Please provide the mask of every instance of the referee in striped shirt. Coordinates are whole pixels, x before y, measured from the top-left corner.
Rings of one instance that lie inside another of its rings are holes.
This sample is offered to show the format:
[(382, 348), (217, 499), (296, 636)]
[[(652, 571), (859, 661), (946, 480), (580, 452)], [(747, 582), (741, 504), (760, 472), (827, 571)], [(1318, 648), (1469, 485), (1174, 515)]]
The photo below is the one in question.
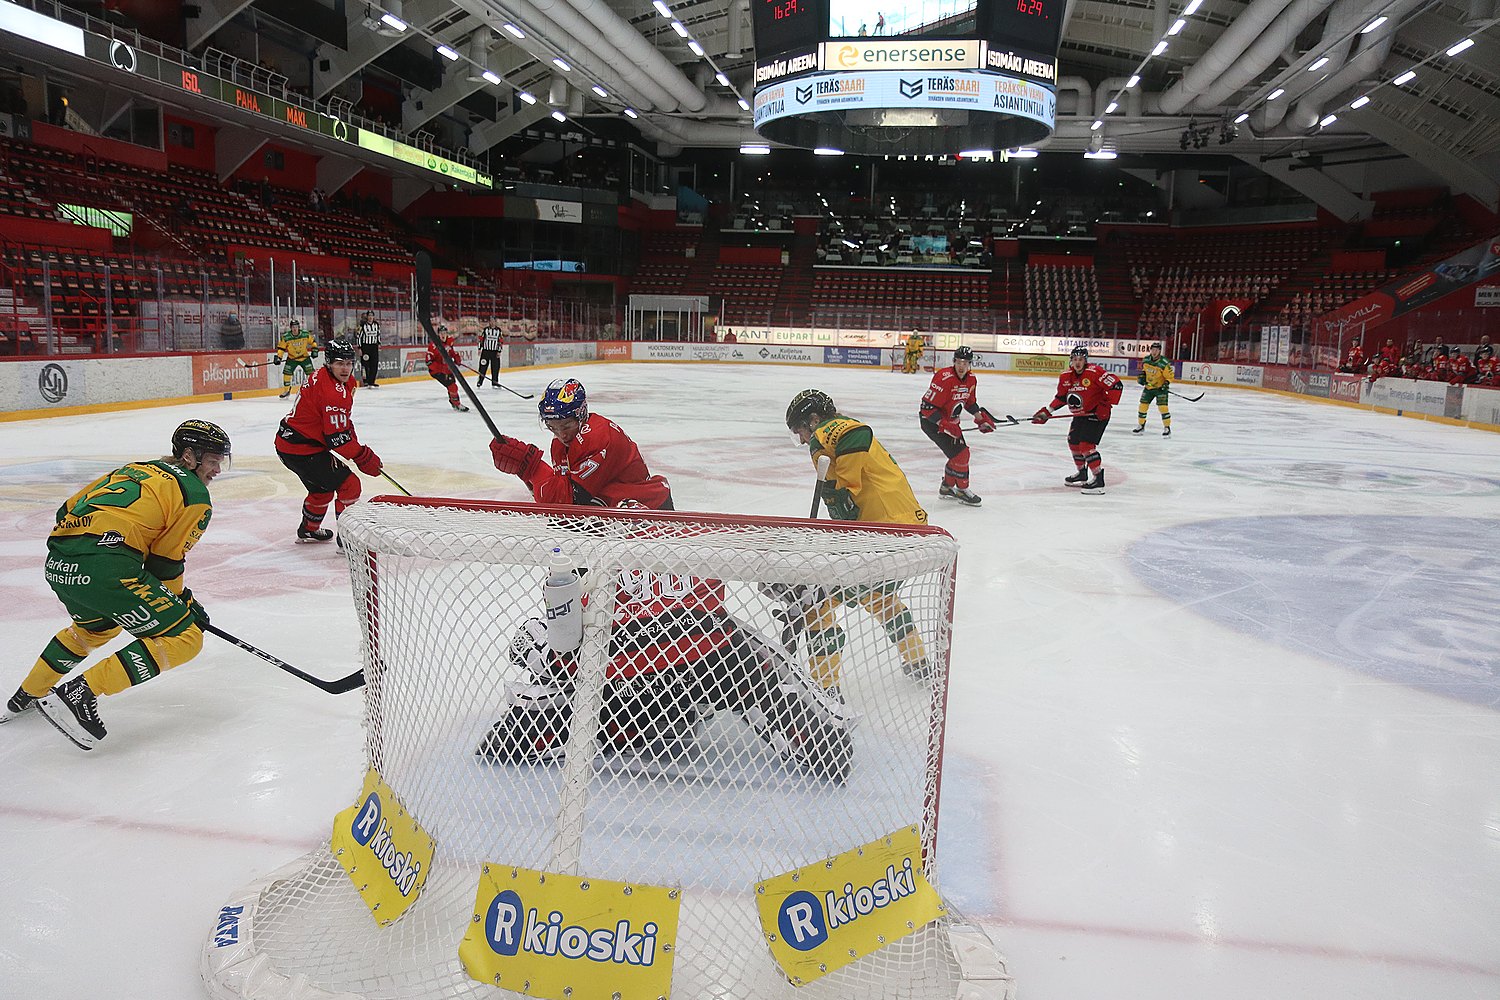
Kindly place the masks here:
[(486, 370), (488, 366), (492, 386), (498, 387), (498, 374), (501, 366), (500, 353), (504, 345), (504, 336), (497, 319), (493, 318), (482, 330), (480, 337), (480, 362), (478, 370), (478, 385), (483, 386)]
[(359, 335), (363, 373), (362, 385), (368, 387), (378, 387), (377, 380), (379, 360), (380, 326), (373, 311), (367, 311), (360, 326)]

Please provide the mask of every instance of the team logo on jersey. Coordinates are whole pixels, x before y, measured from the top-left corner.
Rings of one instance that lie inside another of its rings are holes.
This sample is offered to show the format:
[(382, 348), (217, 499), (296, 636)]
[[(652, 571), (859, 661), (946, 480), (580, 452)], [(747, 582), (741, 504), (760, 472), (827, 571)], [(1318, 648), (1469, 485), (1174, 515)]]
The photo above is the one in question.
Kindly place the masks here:
[(487, 863), (481, 870), (471, 922), (459, 948), (459, 957), (469, 975), (478, 981), (542, 997), (565, 997), (571, 995), (611, 995), (626, 1000), (648, 1000), (669, 995), (680, 908), (680, 891), (676, 888), (622, 883)]
[(116, 547), (124, 543), (125, 540), (124, 535), (117, 531), (110, 530), (101, 535), (97, 543), (97, 547)]

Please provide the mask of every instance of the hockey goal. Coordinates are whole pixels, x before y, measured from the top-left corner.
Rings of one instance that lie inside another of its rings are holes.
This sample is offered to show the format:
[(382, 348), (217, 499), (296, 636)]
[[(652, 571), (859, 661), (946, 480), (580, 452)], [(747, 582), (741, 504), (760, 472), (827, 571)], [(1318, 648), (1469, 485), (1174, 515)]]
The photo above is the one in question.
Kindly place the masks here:
[[(560, 1000), (866, 998), (1005, 1000), (1012, 983), (987, 937), (938, 897), (938, 806), (957, 543), (941, 529), (417, 498), (381, 498), (346, 511), (339, 524), (362, 635), (367, 783), (334, 822), (333, 842), (246, 887), (223, 907), (203, 950), (203, 978), (213, 998), (374, 1000), (556, 996)], [(554, 921), (564, 943), (562, 960), (538, 923), (517, 955), (496, 957), (496, 881), (534, 886), (626, 886), (608, 899), (670, 901), (677, 924), (645, 944), (668, 975), (644, 993), (624, 982), (641, 968), (609, 965), (610, 948), (565, 954), (573, 911)], [(913, 878), (894, 860), (883, 896), (889, 901), (925, 877), (933, 911), (878, 934), (859, 930), (889, 912), (858, 880), (818, 898), (828, 941), (787, 961), (795, 923), (775, 923), (776, 888), (856, 863), (896, 834), (910, 837)], [(562, 559), (581, 581), (584, 630), (578, 650), (554, 650), (542, 621), (543, 584)], [(409, 820), (415, 832), (355, 873), (347, 835), (370, 809), (375, 786), (392, 827)], [(534, 960), (546, 975), (504, 978), (512, 967), (475, 961), (476, 947), (486, 961)], [(386, 876), (407, 895), (377, 906), (369, 885)]]

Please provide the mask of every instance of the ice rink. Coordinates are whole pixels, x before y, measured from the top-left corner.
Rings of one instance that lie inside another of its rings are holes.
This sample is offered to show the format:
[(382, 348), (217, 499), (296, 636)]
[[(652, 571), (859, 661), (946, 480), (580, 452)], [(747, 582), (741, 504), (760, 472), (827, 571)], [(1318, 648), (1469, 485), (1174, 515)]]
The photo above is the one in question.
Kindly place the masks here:
[[(1067, 488), (1066, 420), (970, 435), (978, 509), (937, 500), (943, 457), (920, 432), (915, 415), (927, 376), (813, 368), (618, 364), (579, 367), (593, 410), (619, 422), (672, 485), (678, 508), (798, 517), (807, 511), (814, 472), (782, 422), (787, 401), (804, 386), (824, 387), (848, 414), (868, 421), (905, 470), (932, 518), (962, 543), (941, 828), (942, 891), (986, 926), (1009, 962), (1021, 1000), (1330, 1000), (1337, 997), (1486, 998), (1500, 995), (1500, 436), (1251, 391), (1207, 387), (1200, 403), (1173, 399), (1174, 436), (1163, 440), (1154, 408), (1146, 434), (1134, 436), (1134, 382), (1101, 444), (1110, 492), (1088, 497)], [(199, 999), (198, 955), (220, 905), (242, 886), (327, 840), (334, 813), (353, 804), (363, 775), (359, 694), (330, 697), (211, 636), (200, 658), (100, 705), (110, 736), (96, 752), (81, 753), (33, 713), (0, 728), (0, 998)], [(187, 581), (221, 627), (326, 678), (356, 669), (358, 635), (344, 560), (335, 547), (293, 544), (303, 490), (274, 457), (272, 434), (289, 401), (269, 397), (0, 424), (0, 697), (9, 696), (66, 616), (42, 579), (44, 541), (57, 505), (92, 478), (127, 461), (162, 456), (174, 426), (190, 416), (220, 422), (234, 439), (234, 468), (213, 483), (214, 523), (188, 562)], [(493, 471), (478, 413), (455, 414), (433, 381), (359, 391), (355, 426), (400, 482), (416, 494), (526, 500), (520, 481)], [(981, 375), (980, 402), (1023, 418), (1052, 397), (1050, 379)], [(502, 430), (546, 446), (533, 404), (487, 386), (482, 396)], [(507, 384), (532, 393), (563, 371), (516, 370)], [(390, 491), (384, 480), (365, 480), (366, 497)]]

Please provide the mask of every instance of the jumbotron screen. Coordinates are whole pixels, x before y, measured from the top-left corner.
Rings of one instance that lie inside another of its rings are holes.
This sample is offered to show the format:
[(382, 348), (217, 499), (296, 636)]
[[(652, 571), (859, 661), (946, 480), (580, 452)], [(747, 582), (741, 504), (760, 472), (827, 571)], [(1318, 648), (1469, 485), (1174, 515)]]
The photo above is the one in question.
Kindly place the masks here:
[(867, 153), (938, 153), (1029, 145), (1050, 135), (1055, 125), (1056, 55), (1067, 0), (752, 0), (756, 49), (754, 127), (770, 141)]

